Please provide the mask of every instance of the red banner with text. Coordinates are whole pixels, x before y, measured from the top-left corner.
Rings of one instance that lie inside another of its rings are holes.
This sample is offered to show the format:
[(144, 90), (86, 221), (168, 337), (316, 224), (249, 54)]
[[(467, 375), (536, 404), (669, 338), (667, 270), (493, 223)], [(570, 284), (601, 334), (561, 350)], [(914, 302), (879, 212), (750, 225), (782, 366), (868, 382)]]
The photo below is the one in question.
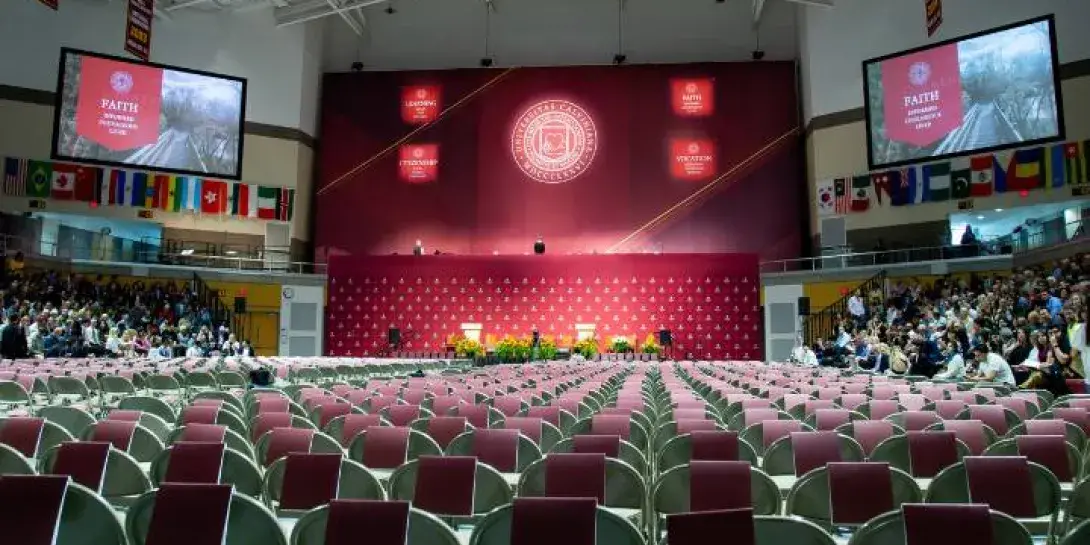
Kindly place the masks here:
[(715, 105), (714, 96), (714, 80), (709, 78), (676, 78), (671, 81), (671, 89), (673, 110), (676, 115), (684, 117), (706, 117), (714, 114)]
[(402, 92), (401, 105), (402, 119), (406, 124), (415, 125), (425, 124), (433, 121), (437, 118), (441, 108), (441, 88), (436, 85), (415, 85), (403, 87)]
[(144, 61), (150, 60), (150, 53), (154, 0), (129, 0), (126, 20), (125, 51)]
[(884, 61), (881, 65), (885, 121), (887, 135), (890, 140), (921, 146), (927, 146), (945, 137), (963, 123), (962, 87), (957, 43), (944, 46)]
[(127, 150), (156, 143), (158, 138), (161, 106), (162, 69), (137, 65), (97, 57), (83, 56), (81, 60), (78, 98), (76, 110), (76, 132), (82, 137), (112, 150)]
[(674, 138), (671, 142), (671, 174), (675, 179), (693, 181), (703, 180), (715, 175), (717, 171), (717, 158), (714, 144), (710, 139)]
[(438, 173), (439, 159), (439, 146), (435, 144), (413, 144), (402, 146), (399, 151), (399, 175), (402, 180), (412, 183), (423, 183), (435, 181)]

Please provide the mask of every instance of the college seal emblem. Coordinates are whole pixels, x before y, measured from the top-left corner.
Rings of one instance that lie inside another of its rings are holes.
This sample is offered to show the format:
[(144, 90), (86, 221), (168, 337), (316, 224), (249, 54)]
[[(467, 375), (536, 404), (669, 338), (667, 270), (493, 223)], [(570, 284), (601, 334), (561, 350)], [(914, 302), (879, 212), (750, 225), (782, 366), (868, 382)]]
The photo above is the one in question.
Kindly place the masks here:
[(568, 182), (583, 174), (593, 162), (598, 147), (597, 132), (593, 119), (583, 108), (572, 102), (564, 100), (547, 100), (535, 104), (523, 111), (514, 125), (511, 137), (512, 157), (522, 172), (535, 181), (553, 184)]

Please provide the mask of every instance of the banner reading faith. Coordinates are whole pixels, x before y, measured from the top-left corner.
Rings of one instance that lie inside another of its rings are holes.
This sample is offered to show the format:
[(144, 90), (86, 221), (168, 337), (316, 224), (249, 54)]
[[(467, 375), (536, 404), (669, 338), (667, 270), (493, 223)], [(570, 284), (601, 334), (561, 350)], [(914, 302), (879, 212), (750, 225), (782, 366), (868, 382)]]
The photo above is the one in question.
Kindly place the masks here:
[(890, 140), (920, 146), (927, 146), (943, 138), (961, 125), (963, 119), (962, 88), (957, 43), (881, 62), (882, 83), (886, 134)]
[(714, 93), (714, 80), (710, 78), (676, 78), (671, 80), (672, 105), (675, 115), (686, 117), (701, 117), (713, 115), (715, 106)]
[(128, 150), (155, 143), (158, 139), (161, 107), (162, 69), (83, 55), (80, 62), (79, 90), (76, 111), (76, 130), (79, 135), (112, 150)]
[(125, 51), (144, 61), (148, 61), (150, 57), (151, 38), (154, 0), (129, 0), (126, 22)]

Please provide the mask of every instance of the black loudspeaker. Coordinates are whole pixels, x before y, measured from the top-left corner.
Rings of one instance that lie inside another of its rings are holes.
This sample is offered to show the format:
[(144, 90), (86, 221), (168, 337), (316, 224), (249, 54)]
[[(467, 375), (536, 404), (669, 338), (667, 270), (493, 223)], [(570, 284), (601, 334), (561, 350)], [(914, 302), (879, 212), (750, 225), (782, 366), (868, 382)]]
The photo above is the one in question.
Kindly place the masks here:
[(537, 240), (533, 246), (533, 250), (536, 255), (543, 255), (545, 252), (545, 243), (541, 240)]
[(395, 347), (399, 346), (400, 342), (400, 329), (396, 327), (391, 327), (388, 331), (388, 345)]
[(234, 312), (237, 314), (243, 314), (247, 312), (247, 301), (246, 297), (237, 297), (237, 295), (234, 299)]
[(797, 302), (798, 314), (800, 316), (810, 316), (810, 298), (805, 296), (798, 298)]
[(665, 346), (672, 346), (672, 335), (670, 329), (662, 329), (659, 333), (659, 341), (660, 345)]

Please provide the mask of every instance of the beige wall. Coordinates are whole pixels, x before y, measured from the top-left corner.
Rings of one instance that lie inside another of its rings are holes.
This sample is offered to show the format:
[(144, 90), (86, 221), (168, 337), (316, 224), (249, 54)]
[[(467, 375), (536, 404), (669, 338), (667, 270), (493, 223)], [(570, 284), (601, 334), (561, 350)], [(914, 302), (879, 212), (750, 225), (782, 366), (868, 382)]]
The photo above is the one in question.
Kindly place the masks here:
[[(244, 182), (264, 185), (295, 188), (296, 193), (291, 231), (292, 238), (304, 241), (310, 241), (310, 211), (314, 150), (308, 145), (295, 140), (262, 136), (247, 133), (245, 137), (242, 176)], [(48, 159), (50, 155), (53, 107), (41, 104), (0, 99), (0, 155), (32, 159)], [(168, 229), (179, 229), (264, 236), (266, 221), (211, 217), (191, 214), (179, 214), (156, 211), (154, 220)], [(138, 208), (122, 207), (100, 207), (91, 210), (86, 203), (69, 202), (48, 200), (46, 209), (51, 212), (65, 212), (124, 219), (137, 219)], [(27, 199), (4, 197), (0, 202), (0, 210), (11, 212), (27, 212)]]
[[(867, 164), (865, 122), (861, 120), (814, 130), (806, 138), (810, 203), (814, 202), (817, 181), (867, 172)], [(945, 221), (948, 215), (957, 211), (956, 200), (901, 207), (873, 207), (869, 212), (847, 214), (846, 224), (848, 231), (884, 228), (917, 223)], [(1062, 81), (1067, 140), (1085, 140), (1090, 138), (1090, 75)], [(1032, 191), (1025, 199), (1013, 193), (973, 199), (977, 209), (1003, 208), (1066, 200), (1071, 198), (1070, 190), (1051, 191)], [(811, 216), (811, 234), (816, 236), (820, 232), (818, 219), (815, 211)], [(819, 127), (820, 121), (813, 124)]]

